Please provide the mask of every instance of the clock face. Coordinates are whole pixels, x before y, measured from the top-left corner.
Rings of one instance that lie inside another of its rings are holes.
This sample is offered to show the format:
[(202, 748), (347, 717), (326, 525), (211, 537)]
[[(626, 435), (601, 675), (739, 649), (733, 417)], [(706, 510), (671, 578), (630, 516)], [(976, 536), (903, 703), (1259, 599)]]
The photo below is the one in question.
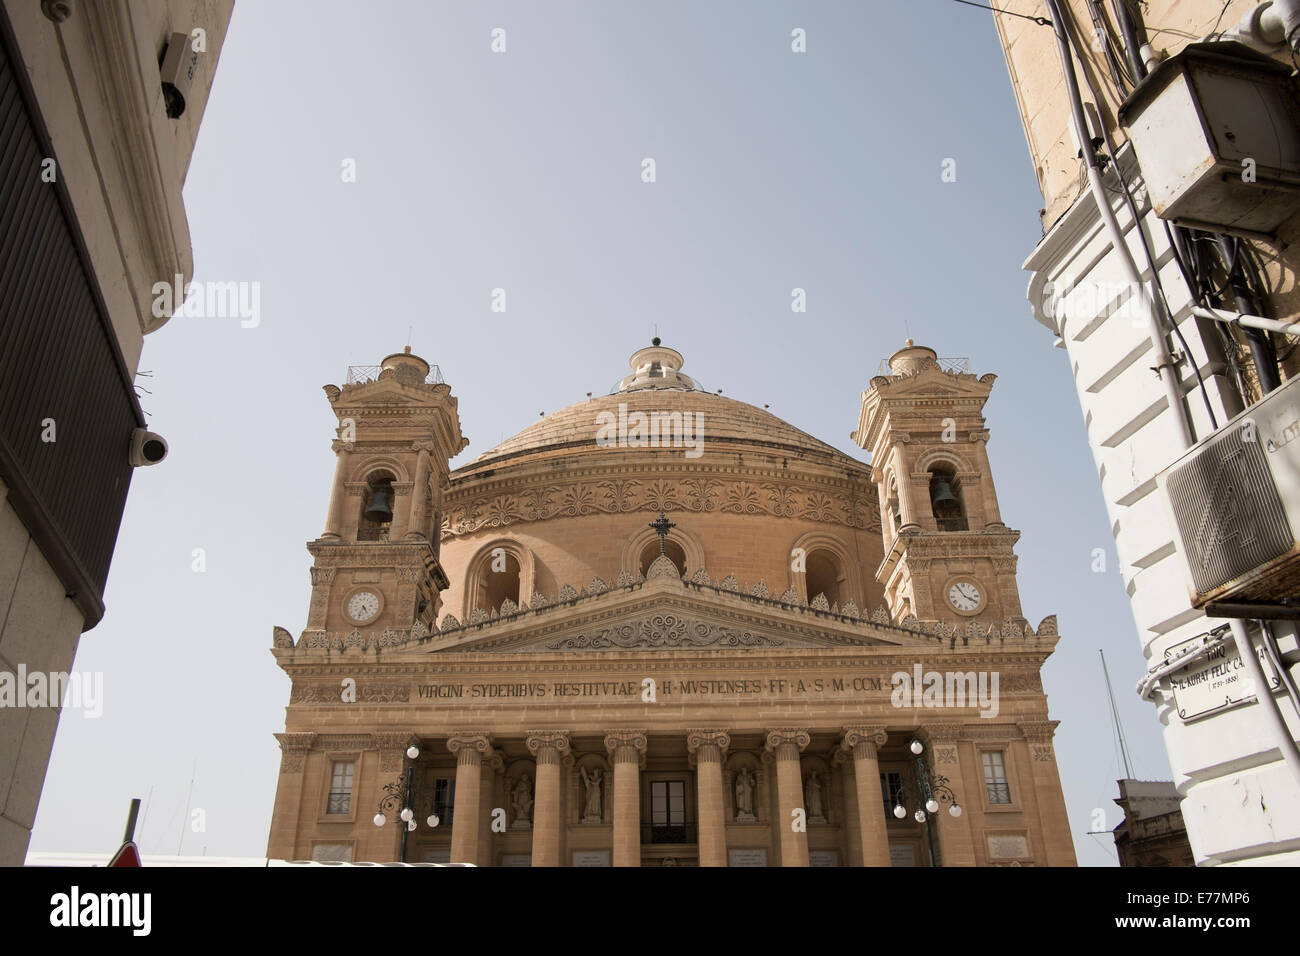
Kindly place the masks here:
[(365, 590), (354, 592), (348, 600), (346, 606), (347, 615), (353, 620), (359, 623), (366, 623), (372, 620), (378, 615), (380, 608), (380, 598), (375, 592)]
[(959, 581), (952, 584), (947, 596), (950, 603), (956, 610), (968, 612), (976, 610), (980, 605), (982, 598), (979, 588), (971, 581)]

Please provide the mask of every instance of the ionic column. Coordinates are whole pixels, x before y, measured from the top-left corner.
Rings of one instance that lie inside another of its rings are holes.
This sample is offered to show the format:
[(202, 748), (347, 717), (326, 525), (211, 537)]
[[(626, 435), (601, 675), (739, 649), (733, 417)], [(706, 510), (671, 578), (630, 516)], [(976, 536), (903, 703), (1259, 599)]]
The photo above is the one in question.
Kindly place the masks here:
[(613, 805), (613, 866), (640, 866), (640, 795), (639, 772), (643, 765), (647, 739), (644, 731), (612, 731), (605, 737), (605, 745), (614, 768)]
[(413, 446), (418, 452), (414, 485), (412, 489), (406, 537), (420, 539), (424, 538), (421, 523), (426, 501), (430, 462), (429, 453), (433, 448), (432, 442), (417, 442)]
[(533, 731), (526, 734), (526, 745), (535, 758), (536, 768), (533, 818), (532, 867), (561, 865), (561, 838), (563, 822), (561, 816), (561, 767), (570, 750), (568, 731)]
[(800, 762), (801, 751), (810, 743), (808, 731), (793, 729), (776, 729), (767, 734), (765, 749), (775, 755), (779, 808), (776, 821), (780, 832), (782, 866), (807, 867), (809, 863), (805, 817), (804, 826), (797, 830), (793, 826), (796, 819), (795, 810), (804, 811)]
[(878, 748), (885, 743), (887, 736), (884, 730), (877, 728), (845, 728), (840, 750), (852, 757), (858, 810), (858, 827), (863, 866), (890, 867), (890, 861), (886, 821), (881, 811)]
[(353, 443), (336, 440), (331, 445), (336, 454), (336, 469), (332, 486), (323, 538), (340, 538), (343, 504), (346, 495), (345, 483), (347, 478), (350, 454), (354, 449)]
[(453, 818), (450, 862), (478, 864), (478, 852), (482, 766), (484, 756), (492, 753), (490, 735), (485, 732), (456, 735), (447, 741), (448, 748), (457, 758), (456, 783)]
[(699, 866), (727, 866), (727, 859), (725, 832), (726, 821), (723, 787), (722, 762), (729, 745), (729, 734), (720, 730), (691, 730), (687, 736), (688, 755), (696, 770)]

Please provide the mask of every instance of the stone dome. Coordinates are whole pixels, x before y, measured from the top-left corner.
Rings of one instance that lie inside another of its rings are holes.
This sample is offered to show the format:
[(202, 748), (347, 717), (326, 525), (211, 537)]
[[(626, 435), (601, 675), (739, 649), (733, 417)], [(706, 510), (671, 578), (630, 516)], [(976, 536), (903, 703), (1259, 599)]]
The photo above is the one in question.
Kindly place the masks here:
[[(438, 507), (443, 519), (439, 553), (450, 584), (443, 598), (452, 618), (480, 622), (493, 611), (557, 602), (642, 580), (670, 568), (697, 583), (716, 580), (723, 589), (794, 600), (805, 580), (790, 556), (804, 550), (819, 582), (806, 601), (821, 593), (828, 608), (876, 606), (884, 597), (872, 574), (883, 558), (877, 486), (869, 466), (758, 407), (706, 391), (682, 372), (683, 357), (657, 341), (630, 357), (631, 371), (610, 394), (582, 400), (546, 416), (453, 472)], [(673, 525), (662, 543), (650, 523), (662, 512)]]
[[(601, 445), (602, 431), (625, 422), (623, 433), (635, 438), (636, 414), (644, 415), (649, 427), (651, 415), (681, 414), (702, 425), (703, 454), (742, 453), (747, 449), (775, 458), (795, 458), (865, 465), (765, 410), (737, 400), (703, 390), (679, 371), (684, 363), (680, 353), (661, 346), (657, 338), (651, 347), (639, 350), (628, 360), (634, 372), (621, 381), (615, 392), (582, 400), (552, 413), (455, 470), (454, 475), (470, 475), (484, 468), (520, 464), (550, 457), (567, 457), (586, 450), (610, 451)], [(647, 436), (645, 445), (618, 442), (620, 448), (641, 453), (672, 452), (681, 455), (681, 445)], [(687, 424), (687, 438), (695, 436)], [(671, 425), (666, 419), (661, 421), (665, 429)]]

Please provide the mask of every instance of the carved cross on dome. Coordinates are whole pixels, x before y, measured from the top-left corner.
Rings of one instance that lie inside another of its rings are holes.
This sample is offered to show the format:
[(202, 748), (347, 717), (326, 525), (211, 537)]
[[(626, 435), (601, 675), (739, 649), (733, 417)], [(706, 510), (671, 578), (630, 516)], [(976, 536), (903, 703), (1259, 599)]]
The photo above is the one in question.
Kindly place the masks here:
[(659, 517), (656, 521), (649, 523), (649, 527), (655, 530), (659, 537), (660, 541), (660, 555), (665, 556), (665, 539), (668, 531), (676, 526), (673, 522), (667, 520), (665, 515), (662, 511)]

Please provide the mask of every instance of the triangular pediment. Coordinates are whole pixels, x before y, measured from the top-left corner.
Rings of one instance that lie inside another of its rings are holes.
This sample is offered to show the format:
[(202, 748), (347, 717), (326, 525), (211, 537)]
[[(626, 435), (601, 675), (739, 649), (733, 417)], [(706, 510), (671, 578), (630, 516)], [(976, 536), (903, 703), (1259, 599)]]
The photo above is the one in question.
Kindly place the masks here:
[(571, 606), (552, 606), (539, 611), (524, 611), (507, 619), (496, 619), (436, 637), (404, 652), (414, 655), (437, 654), (616, 652), (622, 650), (638, 653), (675, 650), (732, 651), (763, 648), (816, 649), (929, 644), (924, 636), (897, 627), (760, 600), (742, 594), (698, 589), (670, 579), (656, 579), (635, 587), (587, 597)]

